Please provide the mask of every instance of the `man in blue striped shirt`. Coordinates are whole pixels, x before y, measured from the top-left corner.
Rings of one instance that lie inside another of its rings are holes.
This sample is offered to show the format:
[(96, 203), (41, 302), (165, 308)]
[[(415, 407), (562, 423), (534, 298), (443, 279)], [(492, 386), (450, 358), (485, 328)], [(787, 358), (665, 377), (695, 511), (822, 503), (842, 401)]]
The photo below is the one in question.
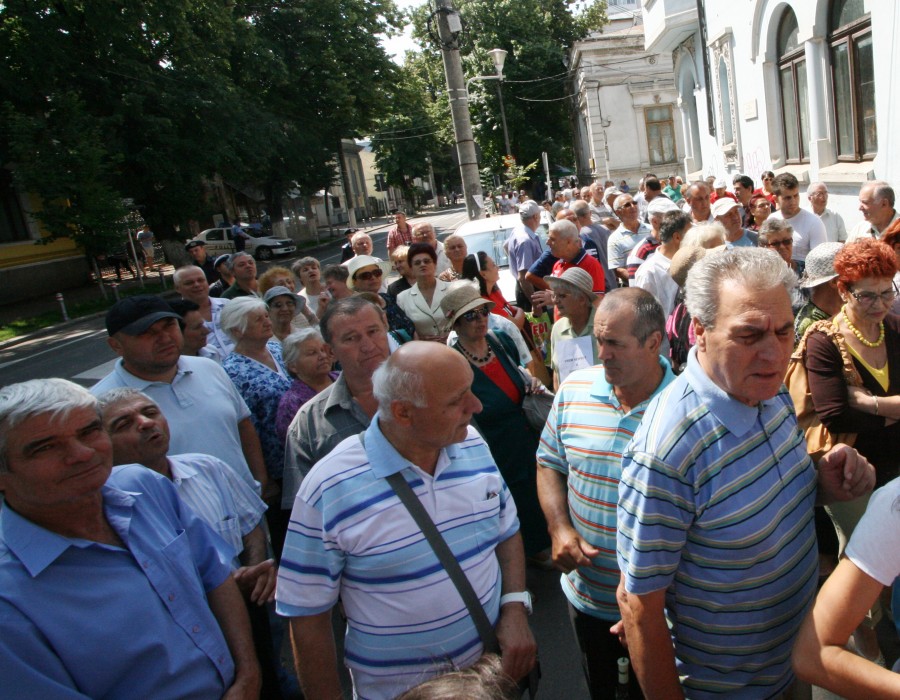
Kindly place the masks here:
[(471, 583), (495, 629), (502, 653), (503, 670), (513, 678), (522, 678), (534, 664), (536, 648), (526, 619), (531, 600), (525, 591), (525, 558), (514, 503), (485, 443), (468, 423), (482, 407), (471, 391), (473, 372), (461, 355), (439, 344), (415, 341), (402, 346), (374, 373), (373, 388), (380, 409), (364, 434), (348, 437), (313, 467), (301, 485), (294, 504), (279, 573), (276, 596), (278, 613), (290, 617), (295, 660), (305, 696), (312, 699), (341, 697), (330, 613), (340, 595), (347, 618), (345, 661), (350, 668), (356, 697), (373, 700), (389, 699), (441, 672), (471, 665), (482, 655), (482, 644), (465, 604), (416, 523), (385, 478), (400, 472), (435, 523)]
[(640, 423), (649, 401), (674, 379), (670, 364), (658, 354), (666, 326), (662, 308), (649, 292), (638, 288), (617, 288), (606, 294), (596, 311), (593, 331), (598, 345), (598, 357), (603, 364), (572, 373), (560, 387), (542, 435), (537, 455), (539, 496), (552, 539), (554, 563), (566, 572), (560, 582), (569, 603), (569, 612), (582, 655), (582, 662), (592, 699), (608, 698), (618, 679), (618, 658), (628, 654), (609, 628), (621, 619), (615, 595), (620, 576), (616, 559), (616, 507), (623, 452)]
[(781, 385), (792, 349), (793, 329), (790, 294), (796, 279), (771, 250), (748, 248), (719, 251), (708, 256), (689, 272), (685, 299), (698, 337), (685, 372), (652, 401), (624, 456), (618, 507), (618, 559), (624, 577), (619, 594), (633, 665), (647, 697), (712, 698), (727, 693), (733, 698), (781, 697), (792, 691), (791, 649), (804, 613), (814, 595), (817, 577), (817, 552), (812, 509), (817, 496), (824, 501), (849, 500), (870, 491), (874, 483), (874, 469), (853, 449), (841, 444), (813, 467), (789, 395)]

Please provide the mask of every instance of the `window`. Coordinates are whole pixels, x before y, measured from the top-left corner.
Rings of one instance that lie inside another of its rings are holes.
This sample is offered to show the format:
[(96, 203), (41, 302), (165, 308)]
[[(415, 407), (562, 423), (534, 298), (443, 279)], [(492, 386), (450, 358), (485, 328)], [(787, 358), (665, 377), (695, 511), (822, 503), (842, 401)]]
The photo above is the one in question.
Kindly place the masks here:
[(217, 241), (224, 241), (224, 229), (214, 229), (207, 234), (206, 239), (208, 242)]
[(779, 59), (779, 69), (786, 162), (808, 162), (809, 125), (808, 110), (806, 64), (804, 50), (798, 39), (798, 23), (792, 10), (787, 9), (784, 14), (778, 28), (777, 44)]
[(724, 58), (721, 58), (719, 62), (718, 74), (719, 84), (719, 90), (722, 109), (722, 120), (723, 130), (722, 132), (724, 144), (733, 144), (734, 138), (732, 123), (732, 113), (730, 92), (728, 82), (728, 76), (726, 63)]
[(4, 168), (0, 168), (0, 243), (6, 243), (32, 240), (22, 211), (17, 194), (14, 188), (10, 171)]
[(873, 158), (877, 150), (877, 137), (875, 117), (875, 95), (873, 71), (873, 53), (870, 15), (864, 13), (863, 0), (834, 0), (831, 9), (829, 28), (829, 37), (838, 159), (856, 161)]
[(671, 106), (649, 108), (645, 112), (645, 120), (646, 124), (650, 164), (653, 165), (676, 162), (677, 158), (675, 146), (674, 126)]

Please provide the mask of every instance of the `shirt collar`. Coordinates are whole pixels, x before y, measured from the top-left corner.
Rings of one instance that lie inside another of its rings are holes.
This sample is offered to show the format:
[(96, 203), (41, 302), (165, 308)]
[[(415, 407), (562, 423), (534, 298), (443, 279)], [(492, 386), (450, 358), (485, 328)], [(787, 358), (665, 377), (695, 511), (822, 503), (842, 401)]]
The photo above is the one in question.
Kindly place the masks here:
[(170, 457), (168, 461), (173, 482), (178, 482), (195, 477), (199, 471), (190, 463), (176, 458)]
[[(364, 434), (364, 448), (373, 473), (380, 478), (385, 478), (408, 467), (417, 467), (413, 463), (401, 455), (382, 433), (379, 425), (380, 411), (374, 417)], [(459, 447), (456, 443), (443, 448), (440, 452), (434, 474), (435, 476), (456, 457)]]
[(761, 411), (768, 406), (772, 399), (763, 401), (757, 406), (749, 406), (735, 399), (728, 394), (711, 379), (701, 366), (697, 357), (698, 347), (694, 346), (690, 351), (687, 365), (684, 374), (688, 383), (700, 398), (702, 404), (708, 408), (710, 414), (724, 426), (727, 430), (737, 437), (742, 437), (755, 425)]
[(327, 413), (335, 407), (340, 407), (350, 411), (353, 399), (350, 393), (342, 372), (331, 386), (327, 397), (324, 412)]
[[(71, 546), (83, 548), (95, 545), (102, 546), (97, 543), (79, 538), (71, 538), (52, 532), (20, 515), (6, 504), (0, 510), (0, 539), (19, 560), (32, 577), (36, 577), (49, 566)], [(102, 488), (104, 509), (108, 517), (112, 515), (109, 511), (115, 511), (118, 516), (123, 509), (130, 510), (134, 502), (134, 495), (107, 485)]]
[[(115, 367), (115, 371), (126, 386), (142, 390), (150, 386), (157, 384), (168, 384), (170, 383), (146, 380), (135, 376), (125, 369), (123, 359), (119, 358), (116, 363)], [(192, 370), (188, 369), (185, 365), (184, 357), (180, 356), (178, 360), (176, 374), (173, 378), (171, 384), (175, 384), (180, 377), (191, 374)]]
[[(614, 392), (612, 385), (607, 381), (603, 372), (598, 372), (590, 391), (592, 396), (605, 401), (617, 407), (620, 407), (620, 402)], [(666, 387), (675, 377), (668, 359), (660, 355), (658, 358), (660, 366), (663, 368), (663, 375), (659, 384), (647, 398), (636, 406), (632, 407), (632, 411), (636, 410), (646, 405), (649, 401)], [(602, 367), (599, 363), (597, 366)]]

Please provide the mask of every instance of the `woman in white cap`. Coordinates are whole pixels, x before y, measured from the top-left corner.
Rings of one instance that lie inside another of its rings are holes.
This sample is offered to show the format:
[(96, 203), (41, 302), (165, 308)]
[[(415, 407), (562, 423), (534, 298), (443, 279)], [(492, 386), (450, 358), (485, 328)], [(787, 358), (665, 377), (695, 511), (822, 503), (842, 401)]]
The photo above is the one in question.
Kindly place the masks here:
[(358, 255), (345, 263), (349, 273), (347, 283), (348, 287), (356, 294), (363, 293), (370, 293), (374, 302), (378, 304), (384, 311), (387, 319), (390, 331), (399, 331), (405, 342), (412, 339), (415, 332), (415, 327), (413, 323), (390, 295), (381, 291), (386, 274), (390, 268), (389, 264), (371, 256), (363, 255)]
[(474, 375), (472, 390), (482, 404), (482, 410), (475, 419), (515, 500), (520, 520), (526, 555), (533, 557), (547, 549), (550, 543), (547, 527), (537, 497), (536, 474), (536, 454), (539, 436), (530, 426), (522, 407), (526, 393), (544, 390), (543, 385), (520, 367), (515, 346), (504, 333), (488, 331), (488, 316), (495, 303), (481, 296), (478, 287), (470, 282), (456, 282), (441, 300), (441, 308), (449, 327), (456, 331), (458, 338), (450, 345), (461, 353), (471, 365)]

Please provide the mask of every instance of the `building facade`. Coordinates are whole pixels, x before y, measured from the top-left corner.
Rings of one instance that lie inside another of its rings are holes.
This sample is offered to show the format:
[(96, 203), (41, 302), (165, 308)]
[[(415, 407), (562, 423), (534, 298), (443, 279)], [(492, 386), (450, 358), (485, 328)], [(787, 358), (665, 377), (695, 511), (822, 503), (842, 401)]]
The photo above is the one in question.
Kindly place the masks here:
[(900, 114), (900, 94), (891, 77), (900, 69), (900, 52), (893, 50), (893, 41), (900, 29), (900, 5), (889, 0), (741, 0), (642, 0), (646, 51), (671, 56), (684, 148), (683, 171), (689, 178), (716, 175), (730, 180), (734, 173), (748, 174), (759, 184), (762, 171), (792, 172), (802, 184), (823, 180), (832, 194), (829, 206), (842, 214), (848, 227), (862, 219), (857, 209), (858, 190), (867, 180), (880, 179), (898, 185), (900, 145), (890, 126)]

